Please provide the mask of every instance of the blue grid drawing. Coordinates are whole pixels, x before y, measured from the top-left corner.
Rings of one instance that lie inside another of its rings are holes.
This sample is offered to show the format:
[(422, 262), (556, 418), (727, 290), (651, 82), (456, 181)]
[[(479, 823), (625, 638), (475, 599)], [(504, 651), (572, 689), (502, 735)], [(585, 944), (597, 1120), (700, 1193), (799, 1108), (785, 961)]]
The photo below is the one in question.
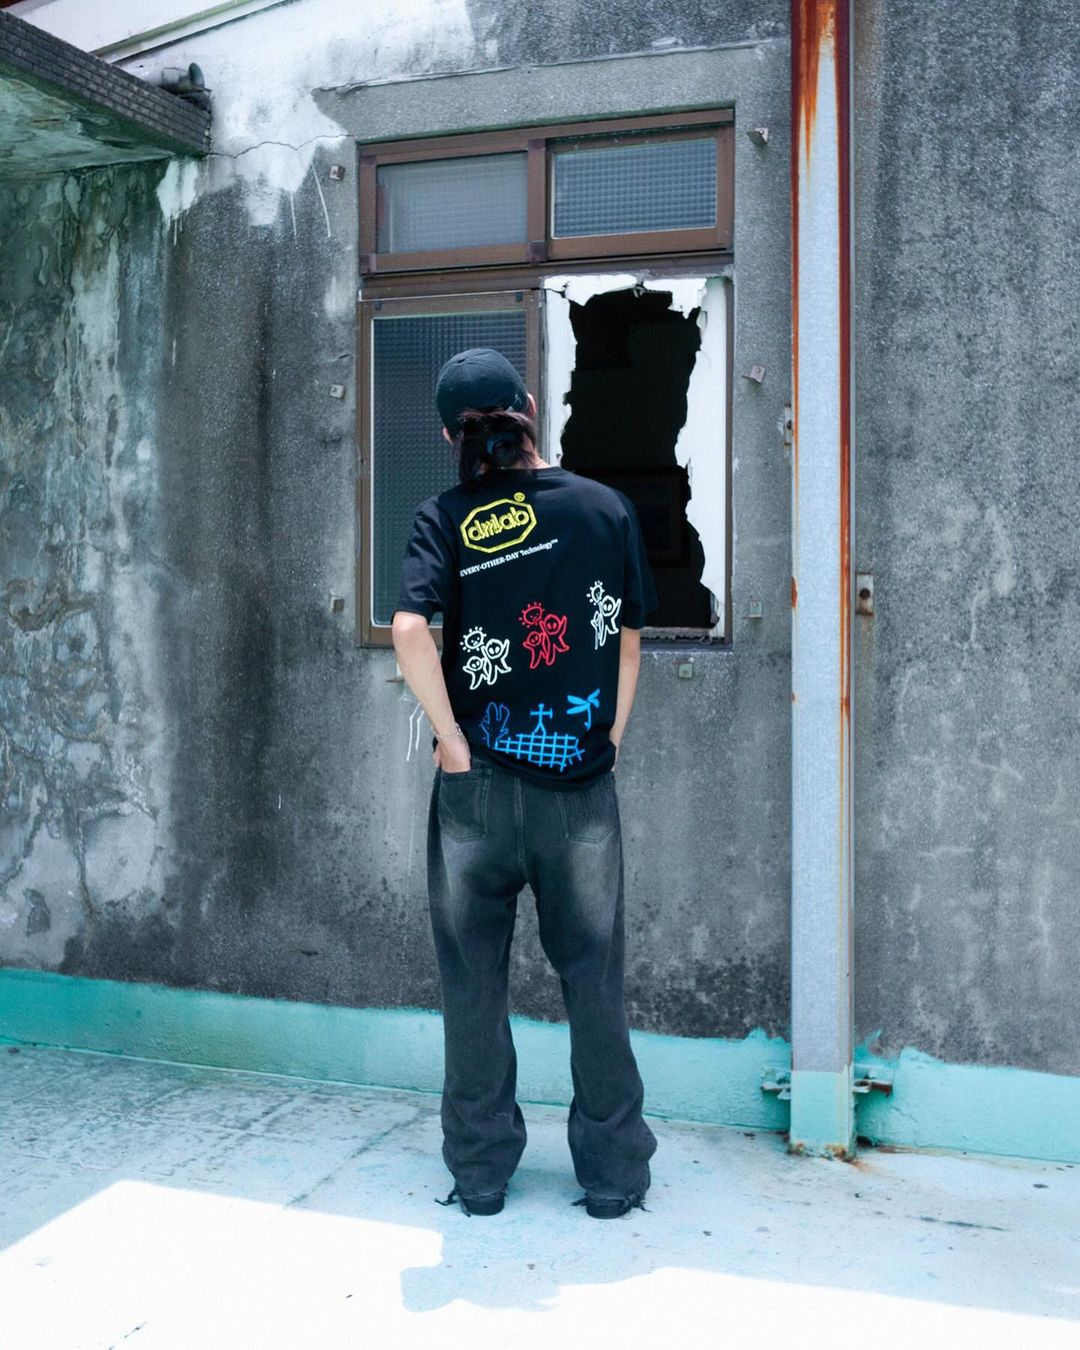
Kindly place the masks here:
[(537, 720), (532, 731), (509, 734), (509, 711), (504, 704), (489, 703), (480, 729), (487, 744), (497, 751), (542, 767), (555, 768), (562, 772), (572, 763), (579, 761), (585, 756), (577, 735), (552, 732), (545, 725), (545, 720), (554, 716), (553, 711), (541, 703), (529, 713)]

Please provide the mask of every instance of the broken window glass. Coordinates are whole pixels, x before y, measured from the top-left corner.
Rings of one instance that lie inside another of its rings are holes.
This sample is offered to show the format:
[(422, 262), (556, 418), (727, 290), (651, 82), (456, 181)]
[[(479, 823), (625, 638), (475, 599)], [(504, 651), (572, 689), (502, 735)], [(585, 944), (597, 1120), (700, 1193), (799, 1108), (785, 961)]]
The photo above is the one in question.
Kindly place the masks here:
[(697, 631), (711, 629), (718, 619), (714, 597), (701, 582), (705, 554), (697, 532), (685, 515), (689, 494), (687, 469), (676, 462), (675, 445), (687, 414), (687, 389), (701, 340), (696, 309), (685, 315), (671, 308), (671, 293), (630, 289), (602, 292), (582, 304), (570, 303), (570, 317), (576, 344), (576, 356), (567, 400), (572, 410), (562, 435), (562, 466), (624, 492), (636, 507), (657, 589), (659, 609), (647, 619), (650, 627)]

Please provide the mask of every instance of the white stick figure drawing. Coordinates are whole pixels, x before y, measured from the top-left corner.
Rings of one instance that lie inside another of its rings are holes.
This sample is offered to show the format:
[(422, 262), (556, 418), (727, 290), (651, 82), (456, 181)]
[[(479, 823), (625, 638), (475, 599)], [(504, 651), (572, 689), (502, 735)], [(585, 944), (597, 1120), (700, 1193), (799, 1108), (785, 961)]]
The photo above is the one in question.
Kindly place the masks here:
[(602, 582), (597, 580), (589, 588), (588, 597), (596, 608), (591, 621), (595, 638), (595, 648), (599, 648), (605, 644), (608, 636), (617, 634), (619, 630), (618, 619), (621, 608), (621, 598), (616, 598), (606, 594)]
[(462, 650), (471, 653), (463, 664), (463, 670), (470, 676), (470, 690), (475, 690), (483, 683), (493, 685), (501, 673), (510, 673), (511, 668), (506, 658), (509, 650), (509, 639), (488, 638), (482, 627), (474, 627), (465, 633), (461, 642)]

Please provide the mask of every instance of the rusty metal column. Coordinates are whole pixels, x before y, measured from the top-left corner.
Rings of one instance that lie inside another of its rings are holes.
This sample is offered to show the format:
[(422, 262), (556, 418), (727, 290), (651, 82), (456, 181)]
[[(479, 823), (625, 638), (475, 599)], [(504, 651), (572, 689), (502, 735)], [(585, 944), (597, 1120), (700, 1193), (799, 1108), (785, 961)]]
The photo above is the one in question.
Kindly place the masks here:
[(792, 987), (791, 1149), (817, 1154), (848, 1155), (854, 1147), (852, 977), (853, 835), (852, 790), (852, 556), (853, 492), (851, 448), (850, 0), (792, 0), (792, 283), (793, 307), (792, 601)]

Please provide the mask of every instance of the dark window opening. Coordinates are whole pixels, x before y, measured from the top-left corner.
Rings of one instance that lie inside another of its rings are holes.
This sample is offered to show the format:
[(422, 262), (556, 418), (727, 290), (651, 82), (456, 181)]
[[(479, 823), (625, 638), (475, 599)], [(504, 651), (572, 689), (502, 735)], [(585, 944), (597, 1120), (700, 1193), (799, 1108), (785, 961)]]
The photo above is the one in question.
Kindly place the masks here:
[(705, 557), (698, 534), (685, 516), (689, 490), (687, 470), (676, 463), (675, 444), (687, 414), (687, 387), (701, 341), (696, 309), (686, 316), (670, 308), (670, 293), (629, 289), (600, 294), (582, 304), (569, 305), (576, 342), (576, 361), (568, 396), (571, 412), (562, 436), (562, 466), (625, 492), (637, 509), (657, 590), (659, 608), (648, 620), (650, 627), (699, 630), (711, 628), (717, 620), (714, 598), (700, 580)]

